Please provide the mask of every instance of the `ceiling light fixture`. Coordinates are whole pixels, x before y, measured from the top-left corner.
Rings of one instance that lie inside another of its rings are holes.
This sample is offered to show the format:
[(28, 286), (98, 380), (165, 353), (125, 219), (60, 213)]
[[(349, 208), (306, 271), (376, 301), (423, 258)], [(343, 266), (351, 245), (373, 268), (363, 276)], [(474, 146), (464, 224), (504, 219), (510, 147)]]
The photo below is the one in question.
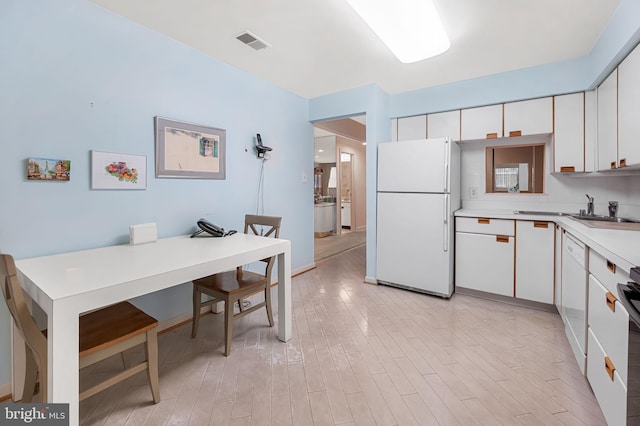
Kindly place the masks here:
[(371, 28), (401, 62), (408, 63), (415, 62), (435, 56), (446, 51), (450, 46), (450, 42), (432, 0), (346, 0), (349, 4)]

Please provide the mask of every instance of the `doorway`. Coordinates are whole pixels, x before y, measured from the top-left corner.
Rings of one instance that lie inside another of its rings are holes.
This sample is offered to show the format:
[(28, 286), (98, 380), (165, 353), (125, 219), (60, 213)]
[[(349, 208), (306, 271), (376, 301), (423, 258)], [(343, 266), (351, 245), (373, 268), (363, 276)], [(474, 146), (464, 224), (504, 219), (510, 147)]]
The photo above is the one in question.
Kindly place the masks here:
[(365, 115), (351, 118), (314, 123), (314, 237), (315, 262), (366, 243), (366, 139)]

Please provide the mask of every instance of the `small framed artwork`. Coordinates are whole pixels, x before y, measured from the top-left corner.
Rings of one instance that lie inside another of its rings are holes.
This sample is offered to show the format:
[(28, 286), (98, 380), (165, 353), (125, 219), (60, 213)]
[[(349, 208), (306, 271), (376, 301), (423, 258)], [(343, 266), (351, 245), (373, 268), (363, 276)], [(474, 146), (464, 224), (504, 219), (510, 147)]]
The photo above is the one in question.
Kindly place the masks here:
[(226, 179), (225, 163), (226, 155), (226, 131), (222, 129), (172, 120), (159, 117), (155, 117), (156, 169), (156, 177), (212, 179)]
[(91, 189), (146, 189), (146, 165), (147, 157), (144, 155), (139, 155), (105, 152), (91, 150)]
[(66, 160), (43, 158), (28, 158), (27, 163), (27, 180), (48, 181), (70, 181), (71, 162), (70, 160)]

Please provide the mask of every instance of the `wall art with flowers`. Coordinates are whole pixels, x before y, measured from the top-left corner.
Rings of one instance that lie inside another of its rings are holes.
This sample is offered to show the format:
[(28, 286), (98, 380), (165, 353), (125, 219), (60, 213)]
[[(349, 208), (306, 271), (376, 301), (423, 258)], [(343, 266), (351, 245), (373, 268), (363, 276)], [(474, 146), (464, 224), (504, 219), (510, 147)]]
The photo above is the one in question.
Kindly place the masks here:
[(139, 155), (105, 152), (91, 150), (91, 189), (146, 189), (146, 165), (147, 157), (144, 155)]

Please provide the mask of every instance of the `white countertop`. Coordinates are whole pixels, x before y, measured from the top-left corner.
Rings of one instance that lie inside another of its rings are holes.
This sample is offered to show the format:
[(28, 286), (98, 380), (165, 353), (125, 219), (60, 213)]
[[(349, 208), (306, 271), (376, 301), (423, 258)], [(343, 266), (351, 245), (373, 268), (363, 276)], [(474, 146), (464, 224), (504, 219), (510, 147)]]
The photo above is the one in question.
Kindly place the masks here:
[(486, 210), (462, 209), (455, 212), (456, 217), (483, 217), (499, 219), (528, 220), (537, 220), (555, 222), (579, 239), (592, 249), (624, 270), (628, 273), (631, 267), (640, 266), (640, 231), (605, 229), (585, 226), (577, 220), (567, 216), (515, 214), (513, 210)]

